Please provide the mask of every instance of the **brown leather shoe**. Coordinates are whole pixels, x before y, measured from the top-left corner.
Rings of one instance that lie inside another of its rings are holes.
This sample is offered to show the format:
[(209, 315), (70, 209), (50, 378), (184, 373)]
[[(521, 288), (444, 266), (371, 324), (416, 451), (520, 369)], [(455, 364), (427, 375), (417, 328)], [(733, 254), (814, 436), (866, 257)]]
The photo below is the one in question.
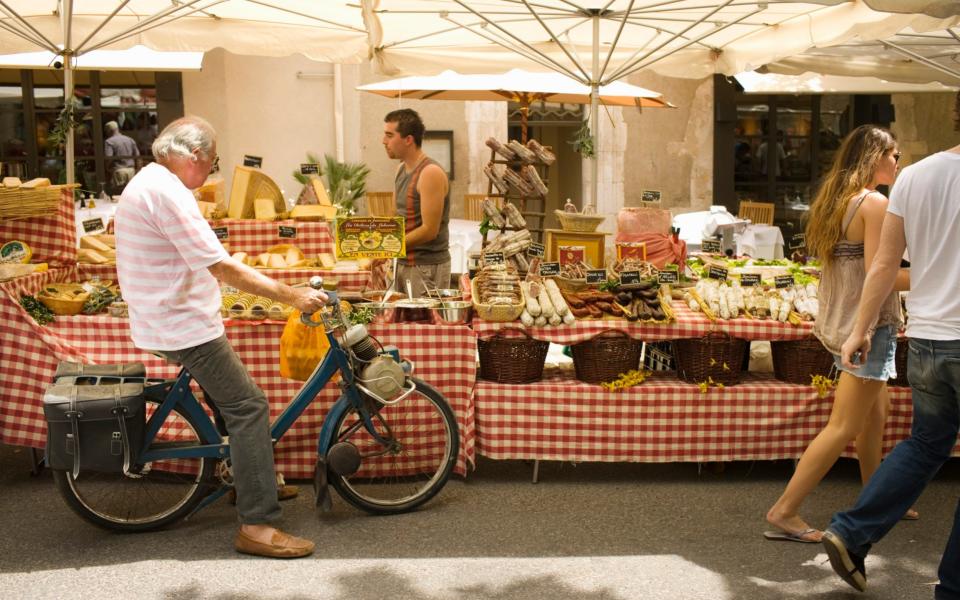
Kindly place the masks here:
[(279, 530), (274, 531), (270, 544), (259, 542), (248, 536), (242, 530), (237, 533), (235, 540), (235, 549), (241, 553), (272, 558), (298, 558), (307, 556), (313, 553), (315, 546), (313, 542), (302, 538), (296, 537)]

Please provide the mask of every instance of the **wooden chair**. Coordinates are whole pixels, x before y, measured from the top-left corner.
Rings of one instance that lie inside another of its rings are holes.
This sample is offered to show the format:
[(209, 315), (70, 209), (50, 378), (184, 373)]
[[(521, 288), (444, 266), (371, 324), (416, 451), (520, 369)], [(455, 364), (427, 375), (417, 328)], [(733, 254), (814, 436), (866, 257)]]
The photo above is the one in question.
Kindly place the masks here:
[(739, 203), (738, 213), (738, 217), (742, 219), (748, 219), (755, 224), (761, 224), (772, 225), (774, 218), (774, 209), (775, 205), (772, 203), (763, 203), (744, 200)]
[(366, 192), (366, 208), (368, 216), (389, 217), (397, 216), (397, 210), (393, 198), (393, 192)]
[[(474, 221), (482, 221), (484, 217), (482, 206), (483, 201), (488, 198), (488, 194), (464, 194), (464, 219)], [(503, 198), (493, 198), (497, 207), (503, 208)]]

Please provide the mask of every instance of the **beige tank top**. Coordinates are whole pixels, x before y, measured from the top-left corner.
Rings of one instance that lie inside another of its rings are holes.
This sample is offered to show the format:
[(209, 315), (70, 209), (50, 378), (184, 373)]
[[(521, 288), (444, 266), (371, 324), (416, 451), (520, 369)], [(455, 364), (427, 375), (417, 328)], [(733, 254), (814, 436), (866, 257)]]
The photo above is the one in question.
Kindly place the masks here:
[[(853, 242), (845, 239), (847, 230), (854, 216), (869, 192), (858, 198), (850, 209), (843, 222), (841, 240), (835, 245), (832, 262), (824, 267), (818, 293), (819, 311), (814, 326), (813, 333), (823, 344), (826, 349), (835, 354), (840, 354), (840, 348), (852, 331), (856, 318), (866, 274), (863, 242)], [(898, 292), (892, 292), (882, 303), (877, 326), (894, 325), (898, 330), (902, 323)]]

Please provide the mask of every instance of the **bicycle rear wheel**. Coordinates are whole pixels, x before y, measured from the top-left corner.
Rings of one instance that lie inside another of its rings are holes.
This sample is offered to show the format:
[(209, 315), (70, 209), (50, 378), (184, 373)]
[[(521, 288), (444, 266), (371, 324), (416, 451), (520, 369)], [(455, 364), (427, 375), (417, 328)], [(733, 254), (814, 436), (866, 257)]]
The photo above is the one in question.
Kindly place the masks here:
[[(213, 489), (210, 483), (215, 462), (213, 458), (186, 458), (155, 461), (144, 465), (138, 474), (127, 476), (122, 473), (81, 472), (75, 480), (70, 471), (54, 471), (54, 476), (59, 490), (69, 507), (82, 518), (105, 529), (133, 532), (157, 529), (183, 518)], [(165, 419), (151, 448), (187, 447), (201, 444), (197, 428), (189, 416), (175, 408)], [(160, 404), (156, 400), (148, 398), (146, 404), (147, 420), (151, 417)]]
[(459, 453), (459, 433), (453, 411), (438, 391), (420, 380), (414, 379), (418, 389), (398, 404), (384, 405), (369, 400), (375, 412), (370, 417), (378, 434), (389, 443), (385, 446), (375, 439), (365, 427), (361, 417), (354, 408), (341, 415), (335, 427), (337, 442), (350, 442), (360, 453), (361, 463), (357, 472), (347, 475), (330, 474), (330, 481), (339, 494), (353, 506), (374, 514), (397, 514), (415, 509), (435, 496), (449, 479)]

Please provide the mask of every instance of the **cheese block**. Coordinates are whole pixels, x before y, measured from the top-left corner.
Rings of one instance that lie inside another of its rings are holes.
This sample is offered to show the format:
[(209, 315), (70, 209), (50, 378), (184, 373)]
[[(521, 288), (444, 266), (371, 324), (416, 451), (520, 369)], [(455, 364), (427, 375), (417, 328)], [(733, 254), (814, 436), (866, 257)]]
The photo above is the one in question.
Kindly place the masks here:
[(286, 207), (280, 188), (272, 179), (260, 170), (251, 167), (237, 166), (235, 170), (230, 195), (230, 200), (228, 208), (228, 217), (236, 219), (246, 219), (255, 217), (254, 200), (257, 198), (271, 198), (274, 202), (275, 211), (283, 211)]
[(269, 260), (271, 255), (268, 253), (260, 253), (257, 258), (257, 264), (261, 266), (265, 267), (269, 266)]
[(104, 264), (110, 261), (109, 259), (95, 250), (87, 248), (80, 248), (77, 254), (79, 262), (83, 262), (97, 264)]
[(255, 217), (257, 220), (272, 221), (276, 218), (277, 214), (275, 209), (274, 200), (270, 198), (258, 198), (254, 200)]
[(15, 188), (20, 187), (22, 181), (17, 177), (4, 177), (2, 181), (3, 186), (9, 188)]
[(212, 202), (198, 201), (197, 203), (200, 210), (202, 216), (206, 219), (211, 219), (213, 213), (216, 209), (216, 204)]
[(313, 205), (298, 205), (293, 207), (290, 213), (291, 219), (307, 221), (332, 220), (336, 217), (337, 210), (336, 207), (331, 206)]
[(45, 187), (49, 187), (51, 184), (50, 179), (41, 177), (42, 178), (35, 178), (21, 184), (20, 187), (27, 189), (32, 189)]
[(285, 262), (289, 267), (302, 260), (302, 253), (297, 249), (291, 246), (286, 252), (284, 256)]
[(319, 263), (322, 268), (331, 269), (336, 265), (336, 261), (332, 255), (328, 253), (322, 253), (318, 255), (318, 259)]
[(112, 234), (96, 234), (98, 235), (88, 236), (86, 237), (93, 237), (111, 248), (116, 248), (115, 236)]
[(332, 206), (332, 204), (320, 178), (311, 178), (310, 183), (311, 187), (319, 205), (326, 206)]
[(276, 254), (268, 254), (268, 262), (267, 266), (270, 268), (277, 268), (282, 269), (287, 267), (287, 264), (283, 256)]
[(246, 264), (247, 259), (248, 255), (246, 252), (237, 252), (232, 255), (233, 259), (241, 263)]
[(93, 236), (84, 236), (80, 238), (80, 248), (84, 248), (94, 250), (101, 253), (110, 252), (111, 247)]

